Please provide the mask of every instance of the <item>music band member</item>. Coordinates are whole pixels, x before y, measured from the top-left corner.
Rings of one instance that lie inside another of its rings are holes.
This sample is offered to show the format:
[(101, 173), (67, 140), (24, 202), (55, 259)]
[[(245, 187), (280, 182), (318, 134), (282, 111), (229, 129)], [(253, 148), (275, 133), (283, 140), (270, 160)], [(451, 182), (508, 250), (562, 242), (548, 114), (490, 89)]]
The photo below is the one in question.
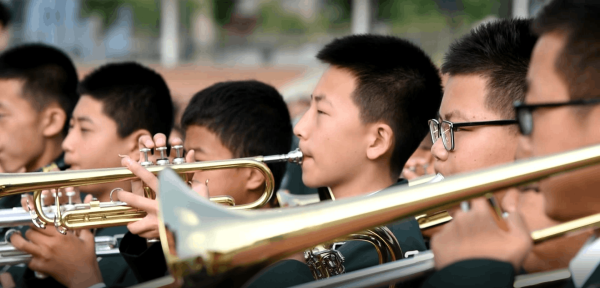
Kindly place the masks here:
[[(596, 123), (600, 113), (598, 96), (600, 92), (597, 83), (600, 61), (598, 50), (599, 32), (596, 28), (600, 23), (600, 5), (592, 1), (554, 1), (544, 8), (534, 23), (534, 31), (541, 36), (534, 49), (527, 77), (527, 91), (524, 104), (515, 106), (523, 139), (519, 143), (526, 155), (543, 156), (600, 143), (600, 133)], [(531, 235), (518, 211), (507, 209), (510, 214), (506, 219), (507, 230), (501, 229), (491, 217), (485, 200), (478, 199), (471, 201), (470, 210), (458, 211), (453, 221), (432, 238), (432, 247), (435, 254), (436, 268), (440, 270), (429, 278), (426, 287), (512, 287), (515, 271), (519, 270), (532, 247)], [(592, 166), (587, 168), (550, 177), (539, 181), (536, 188), (543, 194), (545, 215), (556, 221), (567, 221), (598, 213), (600, 209), (597, 192), (599, 166)], [(600, 284), (600, 273), (597, 269), (599, 260), (597, 253), (598, 241), (594, 235), (570, 262), (569, 267), (571, 274), (567, 287), (594, 287)]]
[[(65, 154), (65, 162), (75, 170), (121, 167), (121, 155), (126, 155), (134, 159), (139, 159), (138, 139), (145, 135), (149, 136), (158, 133), (169, 133), (173, 125), (173, 106), (169, 90), (163, 78), (155, 72), (137, 63), (128, 62), (109, 64), (99, 67), (81, 81), (78, 90), (81, 96), (75, 107), (69, 126), (69, 132), (62, 144)], [(95, 234), (85, 229), (78, 231), (79, 236), (72, 232), (65, 235), (59, 234), (53, 226), (45, 229), (32, 228), (24, 234), (30, 242), (17, 235), (12, 236), (11, 241), (15, 247), (33, 255), (21, 286), (30, 287), (87, 287), (102, 281), (108, 285), (131, 285), (137, 283), (136, 279), (121, 255), (97, 257), (95, 253), (94, 236), (112, 236), (127, 233), (126, 226), (96, 229)], [(81, 186), (80, 190), (88, 194), (88, 201), (92, 196), (102, 202), (110, 202), (110, 191), (116, 188), (131, 190), (130, 181)], [(32, 270), (41, 272), (53, 277), (41, 280), (35, 277)]]
[[(282, 96), (272, 86), (256, 81), (229, 81), (215, 84), (199, 92), (193, 97), (182, 115), (181, 123), (185, 133), (184, 147), (189, 150), (186, 158), (186, 162), (220, 160), (265, 155), (286, 154), (291, 147), (292, 129), (288, 111)], [(127, 234), (122, 242), (120, 249), (140, 282), (163, 276), (168, 271), (161, 246), (157, 244), (147, 247), (146, 238), (158, 238), (157, 205), (156, 201), (140, 196), (142, 191), (125, 192), (121, 190), (118, 195), (119, 199), (148, 212), (148, 216), (141, 220), (128, 225), (129, 232), (137, 235)], [(194, 172), (192, 183), (195, 190), (205, 196), (231, 195), (237, 204), (245, 204), (253, 202), (261, 196), (264, 190), (265, 178), (260, 172), (252, 168), (237, 168)], [(143, 179), (147, 185), (157, 191), (157, 178), (146, 170), (131, 158), (125, 158), (122, 163)], [(152, 137), (145, 136), (139, 139), (140, 148), (152, 148), (165, 146), (168, 140), (163, 133)], [(275, 192), (279, 187), (286, 170), (286, 163), (268, 164), (275, 181)], [(272, 200), (266, 208), (274, 206)]]
[[(422, 50), (406, 41), (395, 37), (368, 35), (358, 35), (334, 40), (318, 53), (317, 58), (330, 66), (321, 78), (312, 95), (310, 107), (293, 130), (300, 140), (299, 146), (303, 153), (302, 176), (304, 184), (310, 187), (329, 187), (337, 199), (372, 193), (393, 185), (406, 184), (406, 180), (397, 181), (405, 163), (427, 134), (426, 120), (436, 114), (442, 96), (441, 81), (437, 69)], [(295, 260), (283, 260), (266, 269), (249, 282), (248, 287), (285, 287), (315, 280), (306, 264)], [(379, 264), (375, 248), (368, 242), (348, 241), (338, 249), (346, 260), (344, 265), (347, 272)], [(414, 218), (397, 222), (388, 226), (397, 238), (403, 252), (426, 249), (418, 224)]]
[[(0, 170), (6, 173), (25, 172), (42, 172), (42, 170), (58, 169), (62, 170), (68, 167), (64, 162), (61, 144), (67, 133), (67, 124), (79, 96), (76, 91), (78, 80), (75, 68), (70, 58), (61, 51), (53, 47), (40, 44), (28, 44), (9, 49), (0, 55), (0, 124)], [(21, 195), (14, 195), (0, 198), (0, 208), (7, 209), (20, 206)], [(15, 278), (19, 278), (24, 270), (17, 267), (11, 267), (8, 271)], [(2, 273), (1, 280), (10, 280), (10, 275)]]

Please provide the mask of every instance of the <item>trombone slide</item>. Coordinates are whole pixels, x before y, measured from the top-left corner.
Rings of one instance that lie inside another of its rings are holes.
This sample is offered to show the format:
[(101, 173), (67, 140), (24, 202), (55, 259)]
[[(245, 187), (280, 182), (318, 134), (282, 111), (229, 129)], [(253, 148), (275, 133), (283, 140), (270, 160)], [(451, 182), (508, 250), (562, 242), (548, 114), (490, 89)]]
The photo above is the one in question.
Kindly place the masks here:
[[(276, 209), (272, 211), (236, 211), (226, 210), (213, 204), (190, 191), (171, 170), (160, 174), (159, 214), (161, 243), (168, 263), (174, 276), (180, 279), (193, 273), (187, 280), (199, 284), (210, 279), (200, 277), (194, 271), (202, 271), (207, 276), (220, 276), (214, 279), (242, 282), (249, 278), (240, 271), (254, 272), (262, 266), (295, 252), (300, 251), (335, 238), (411, 216), (419, 215), (450, 204), (482, 196), (490, 192), (541, 179), (556, 174), (600, 163), (600, 145), (543, 157), (517, 161), (513, 163), (487, 169), (449, 177), (441, 182), (411, 187), (391, 187), (371, 196), (360, 196), (306, 206), (293, 209)], [(234, 280), (227, 272), (237, 273)]]

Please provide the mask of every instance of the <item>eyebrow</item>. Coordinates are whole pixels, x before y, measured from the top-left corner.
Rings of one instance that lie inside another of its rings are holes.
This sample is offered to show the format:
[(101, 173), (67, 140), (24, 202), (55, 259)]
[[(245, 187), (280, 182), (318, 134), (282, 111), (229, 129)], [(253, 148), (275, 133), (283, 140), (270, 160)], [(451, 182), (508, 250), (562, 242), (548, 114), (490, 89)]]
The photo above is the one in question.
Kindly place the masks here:
[(318, 103), (321, 102), (326, 103), (333, 107), (332, 102), (327, 99), (325, 95), (311, 95), (311, 97), (314, 101)]
[(461, 112), (457, 110), (454, 110), (450, 112), (443, 115), (445, 116), (440, 118), (442, 118), (442, 120), (452, 121), (452, 118), (459, 119), (459, 120), (468, 121), (467, 117), (464, 116)]
[(88, 122), (94, 124), (94, 123), (89, 117), (85, 116), (80, 116), (82, 117), (76, 117), (75, 119), (79, 122)]

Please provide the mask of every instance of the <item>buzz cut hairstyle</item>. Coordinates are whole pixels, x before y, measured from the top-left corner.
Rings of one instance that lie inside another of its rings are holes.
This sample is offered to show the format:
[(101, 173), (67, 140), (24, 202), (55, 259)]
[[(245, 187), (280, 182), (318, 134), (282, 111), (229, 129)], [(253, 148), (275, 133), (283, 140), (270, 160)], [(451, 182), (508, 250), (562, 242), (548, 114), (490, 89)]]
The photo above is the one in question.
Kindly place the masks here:
[(569, 97), (573, 100), (595, 98), (600, 98), (600, 86), (597, 81), (600, 77), (600, 28), (600, 1), (569, 0), (555, 0), (543, 8), (533, 23), (533, 31), (540, 35), (551, 33), (556, 33), (564, 37), (565, 43), (554, 64), (556, 72), (565, 80), (569, 90)]
[(357, 81), (357, 86), (352, 95), (352, 100), (359, 107), (361, 121), (366, 124), (381, 121), (389, 125), (394, 132), (394, 145), (390, 163), (390, 174), (394, 179), (399, 176), (406, 161), (418, 147), (429, 130), (427, 121), (436, 117), (442, 98), (442, 91), (441, 80), (438, 69), (424, 51), (415, 45), (397, 37), (366, 34), (349, 36), (337, 39), (327, 45), (318, 53), (317, 58), (321, 61), (334, 67), (347, 70), (355, 76)]
[(526, 75), (532, 52), (538, 37), (531, 30), (531, 19), (503, 19), (483, 24), (473, 29), (470, 33), (453, 43), (445, 57), (445, 61), (442, 67), (442, 73), (452, 76), (467, 75), (483, 76), (487, 83), (487, 94), (485, 100), (486, 108), (496, 112), (506, 119), (515, 119), (515, 114), (513, 106), (514, 101), (524, 101), (527, 87)]
[(0, 2), (0, 24), (2, 29), (8, 29), (6, 28), (10, 25), (12, 18), (11, 20), (11, 15), (10, 10), (6, 3)]
[(9, 79), (22, 81), (22, 85), (21, 96), (30, 102), (32, 107), (38, 111), (42, 111), (49, 103), (57, 103), (64, 111), (67, 117), (63, 129), (63, 135), (66, 135), (68, 130), (68, 122), (72, 114), (72, 112), (79, 98), (77, 91), (78, 77), (75, 66), (69, 57), (64, 53), (58, 49), (44, 44), (27, 44), (11, 48), (0, 54), (0, 79)]
[[(217, 83), (195, 94), (184, 111), (181, 121), (181, 126), (184, 131), (190, 126), (195, 125), (203, 127), (216, 134), (222, 144), (237, 158), (264, 155), (287, 154), (291, 148), (293, 135), (291, 121), (287, 106), (279, 92), (273, 87), (261, 82), (253, 81), (231, 81)], [(275, 182), (275, 192), (279, 189), (286, 170), (286, 163), (267, 164), (273, 174)], [(274, 201), (275, 197), (270, 200)]]
[(83, 96), (88, 96), (103, 103), (103, 113), (116, 122), (118, 135), (123, 139), (137, 130), (146, 129), (152, 134), (162, 133), (169, 137), (174, 121), (174, 107), (169, 89), (162, 76), (153, 70), (134, 62), (125, 62), (108, 64), (98, 68), (84, 78), (79, 86), (79, 93)]

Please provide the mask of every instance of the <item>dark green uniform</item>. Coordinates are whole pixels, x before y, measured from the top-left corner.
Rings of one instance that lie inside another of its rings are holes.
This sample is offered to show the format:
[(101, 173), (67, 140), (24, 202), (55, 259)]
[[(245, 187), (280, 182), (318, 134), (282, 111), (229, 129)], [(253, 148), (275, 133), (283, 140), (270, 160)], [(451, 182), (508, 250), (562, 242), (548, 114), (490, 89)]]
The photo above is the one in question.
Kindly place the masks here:
[(124, 237), (119, 248), (122, 256), (128, 264), (136, 278), (141, 283), (146, 282), (166, 275), (168, 271), (167, 269), (166, 262), (163, 252), (162, 247), (160, 243), (155, 243), (148, 247), (146, 239), (127, 232)]
[[(436, 272), (426, 279), (421, 288), (439, 287), (450, 288), (467, 287), (477, 287), (506, 288), (514, 286), (515, 276), (515, 270), (511, 263), (487, 259), (470, 259), (454, 263)], [(581, 282), (584, 284), (580, 287), (590, 288), (595, 287), (600, 287), (600, 265), (595, 267), (588, 267), (594, 269), (586, 280), (584, 277)], [(566, 282), (560, 281), (553, 283), (549, 283), (542, 287), (564, 287), (566, 288), (577, 287), (573, 281), (573, 278), (569, 278)], [(596, 255), (592, 254), (593, 261), (586, 261), (584, 265), (597, 265), (599, 260)], [(578, 261), (575, 257), (572, 261)]]
[[(312, 276), (311, 272), (306, 264), (295, 260), (286, 260), (275, 263), (262, 271), (247, 283), (245, 287), (257, 288), (260, 287), (287, 287), (306, 283), (315, 280)], [(378, 254), (372, 244), (360, 241), (348, 241), (338, 249), (345, 259), (344, 265), (346, 272), (350, 272), (369, 267), (374, 266), (379, 264)], [(399, 221), (386, 226), (394, 233), (404, 253), (415, 250), (422, 251), (428, 250), (427, 249), (417, 221), (413, 218)], [(392, 186), (407, 184), (407, 180), (402, 180)]]

